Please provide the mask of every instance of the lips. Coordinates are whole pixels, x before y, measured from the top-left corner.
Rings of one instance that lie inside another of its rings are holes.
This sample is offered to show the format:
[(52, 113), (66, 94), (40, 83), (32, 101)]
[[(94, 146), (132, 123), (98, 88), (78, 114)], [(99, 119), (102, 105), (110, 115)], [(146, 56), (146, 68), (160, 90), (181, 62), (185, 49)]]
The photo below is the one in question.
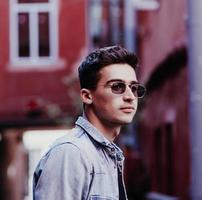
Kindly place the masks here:
[(131, 106), (126, 106), (128, 107), (122, 107), (121, 110), (125, 112), (132, 113), (130, 112), (134, 112), (135, 108)]

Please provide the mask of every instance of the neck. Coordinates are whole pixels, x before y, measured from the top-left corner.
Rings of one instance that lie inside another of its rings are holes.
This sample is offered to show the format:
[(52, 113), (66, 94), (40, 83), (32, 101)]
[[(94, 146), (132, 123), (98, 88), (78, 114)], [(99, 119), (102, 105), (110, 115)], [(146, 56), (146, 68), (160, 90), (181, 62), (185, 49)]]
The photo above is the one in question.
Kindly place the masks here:
[(103, 136), (111, 142), (115, 141), (114, 140), (118, 135), (120, 133), (121, 125), (113, 124), (109, 122), (104, 120), (100, 120), (97, 116), (95, 116), (93, 112), (85, 112), (85, 115), (89, 122), (93, 125), (100, 131)]

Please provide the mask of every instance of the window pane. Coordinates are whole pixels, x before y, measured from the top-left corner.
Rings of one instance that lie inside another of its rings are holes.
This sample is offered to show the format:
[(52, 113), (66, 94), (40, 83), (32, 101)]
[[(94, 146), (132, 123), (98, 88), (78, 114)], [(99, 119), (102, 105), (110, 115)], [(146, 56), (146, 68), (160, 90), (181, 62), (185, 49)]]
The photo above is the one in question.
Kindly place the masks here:
[(50, 55), (49, 34), (49, 14), (44, 12), (45, 13), (39, 13), (39, 56), (48, 56)]
[(18, 0), (18, 3), (47, 3), (50, 1), (48, 0)]
[(102, 5), (102, 1), (98, 0), (92, 0), (90, 1), (89, 14), (89, 29), (90, 35), (92, 39), (92, 43), (95, 48), (98, 47), (100, 47), (103, 38), (102, 37), (103, 34), (102, 33), (103, 29), (102, 24), (103, 19), (102, 21), (103, 10)]
[(30, 56), (30, 52), (29, 37), (29, 14), (27, 13), (19, 13), (18, 16), (18, 29), (19, 39), (18, 37), (19, 41), (19, 52), (18, 50), (19, 57), (28, 57)]

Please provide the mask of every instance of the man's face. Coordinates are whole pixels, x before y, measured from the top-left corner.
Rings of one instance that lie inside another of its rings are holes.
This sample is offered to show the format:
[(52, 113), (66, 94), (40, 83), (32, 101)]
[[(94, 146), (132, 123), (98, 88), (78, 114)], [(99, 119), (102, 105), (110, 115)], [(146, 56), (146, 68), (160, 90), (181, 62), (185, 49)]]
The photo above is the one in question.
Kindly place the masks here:
[[(134, 70), (130, 65), (126, 64), (114, 64), (106, 66), (100, 72), (101, 77), (97, 84), (96, 90), (91, 91), (92, 98), (92, 102), (91, 106), (95, 116), (103, 123), (107, 123), (109, 125), (122, 125), (127, 124), (131, 122), (136, 112), (138, 100), (137, 99), (132, 92), (129, 86), (132, 83), (137, 83), (136, 74)], [(126, 88), (124, 92), (120, 94), (113, 91), (111, 87), (114, 84), (121, 83), (126, 83)]]

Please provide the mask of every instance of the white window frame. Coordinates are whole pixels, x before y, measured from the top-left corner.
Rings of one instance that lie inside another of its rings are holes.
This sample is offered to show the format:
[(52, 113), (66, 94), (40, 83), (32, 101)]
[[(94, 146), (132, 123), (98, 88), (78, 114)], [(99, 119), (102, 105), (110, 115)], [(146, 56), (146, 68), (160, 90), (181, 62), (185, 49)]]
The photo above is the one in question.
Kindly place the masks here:
[[(10, 62), (13, 69), (20, 69), (26, 66), (26, 70), (30, 65), (30, 68), (43, 68), (47, 68), (47, 66), (53, 65), (58, 62), (58, 0), (51, 0), (47, 3), (18, 3), (17, 0), (10, 0)], [(18, 52), (19, 47), (18, 34), (18, 13), (23, 12), (29, 13), (29, 27), (30, 49), (30, 57), (19, 57)], [(38, 54), (38, 46), (39, 41), (38, 28), (38, 12), (49, 12), (49, 37), (50, 55), (46, 57), (40, 57)]]

